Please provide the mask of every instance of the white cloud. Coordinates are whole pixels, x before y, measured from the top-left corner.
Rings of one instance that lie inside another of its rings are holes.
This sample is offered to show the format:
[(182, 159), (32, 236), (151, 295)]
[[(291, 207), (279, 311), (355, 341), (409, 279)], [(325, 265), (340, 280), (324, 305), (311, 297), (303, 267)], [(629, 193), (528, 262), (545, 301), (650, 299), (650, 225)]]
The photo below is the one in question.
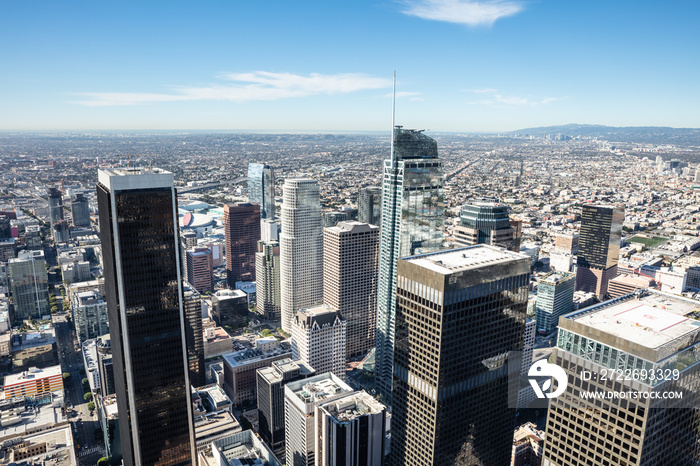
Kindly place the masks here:
[(343, 94), (365, 90), (381, 89), (391, 86), (391, 80), (354, 73), (327, 75), (313, 73), (307, 76), (288, 73), (275, 73), (259, 71), (248, 73), (237, 73), (227, 74), (220, 77), (227, 82), (202, 86), (175, 86), (172, 93), (125, 93), (115, 92), (81, 93), (86, 99), (74, 103), (89, 106), (114, 106), (137, 105), (148, 103), (182, 101), (220, 100), (238, 102), (260, 100), (274, 100), (323, 94)]
[(474, 89), (469, 91), (478, 94), (489, 94), (486, 99), (468, 102), (469, 105), (479, 105), (503, 107), (534, 107), (565, 99), (567, 97), (548, 97), (540, 99), (535, 99), (528, 97), (522, 97), (505, 95), (501, 93), (496, 89), (482, 88), (484, 89)]
[(514, 15), (523, 10), (523, 6), (519, 1), (497, 0), (485, 0), (481, 1), (465, 0), (406, 0), (407, 9), (402, 12), (407, 15), (416, 16), (428, 20), (441, 21), (474, 26), (486, 25), (490, 26), (501, 18)]

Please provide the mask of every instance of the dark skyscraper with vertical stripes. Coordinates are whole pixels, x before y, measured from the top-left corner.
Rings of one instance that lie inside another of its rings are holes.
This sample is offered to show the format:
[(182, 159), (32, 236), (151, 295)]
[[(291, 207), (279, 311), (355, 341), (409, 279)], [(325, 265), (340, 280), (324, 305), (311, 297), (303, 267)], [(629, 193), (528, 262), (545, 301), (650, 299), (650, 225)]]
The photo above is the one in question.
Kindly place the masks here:
[(260, 239), (260, 205), (248, 203), (226, 204), (224, 208), (225, 232), (225, 245), (227, 280), (228, 288), (234, 289), (236, 281), (255, 281), (256, 274), (255, 267), (255, 255), (257, 251), (257, 243)]
[(123, 460), (125, 465), (184, 465), (197, 464), (185, 337), (185, 328), (178, 234), (176, 197), (172, 173), (157, 169), (109, 169), (99, 171), (97, 193), (105, 277), (105, 293), (107, 299)]

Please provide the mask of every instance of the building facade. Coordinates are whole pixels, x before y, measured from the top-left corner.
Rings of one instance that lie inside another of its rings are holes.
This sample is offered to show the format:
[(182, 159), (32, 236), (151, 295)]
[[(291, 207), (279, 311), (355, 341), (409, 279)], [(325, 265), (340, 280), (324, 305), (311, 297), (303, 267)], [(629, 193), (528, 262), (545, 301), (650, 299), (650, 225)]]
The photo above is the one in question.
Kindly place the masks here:
[(256, 311), (264, 316), (265, 319), (279, 321), (281, 317), (280, 262), (280, 247), (278, 241), (260, 241), (258, 244), (258, 251), (256, 254)]
[(202, 316), (202, 301), (199, 292), (189, 283), (186, 280), (183, 284), (183, 306), (185, 314), (185, 332), (190, 383), (194, 387), (198, 387), (206, 385), (204, 345), (204, 336)]
[(362, 223), (368, 223), (380, 227), (382, 207), (381, 198), (382, 187), (367, 187), (365, 188), (360, 188), (358, 196), (358, 221)]
[(339, 311), (328, 306), (324, 305), (301, 310), (295, 315), (292, 325), (292, 358), (301, 360), (315, 369), (319, 373), (331, 372), (341, 379), (345, 380), (346, 348), (346, 340), (347, 324)]
[(286, 179), (283, 189), (283, 201), (281, 215), (282, 230), (280, 234), (280, 274), (281, 296), (281, 328), (286, 332), (290, 332), (294, 314), (301, 309), (310, 307), (322, 302), (323, 294), (323, 232), (321, 215), (319, 186), (317, 180), (307, 179)]
[(209, 248), (203, 247), (196, 247), (191, 249), (186, 250), (186, 279), (198, 292), (203, 293), (211, 291), (213, 286), (213, 269), (212, 252)]
[(71, 203), (72, 222), (75, 227), (90, 227), (90, 216), (89, 203), (87, 197), (81, 193), (77, 193)]
[(228, 204), (224, 207), (225, 233), (225, 245), (227, 280), (228, 287), (233, 289), (236, 281), (255, 281), (255, 254), (257, 250), (257, 243), (260, 239), (260, 206), (256, 204), (244, 203)]
[(98, 290), (92, 290), (73, 294), (73, 299), (72, 308), (77, 337), (80, 343), (90, 339), (94, 339), (109, 333), (107, 303), (102, 300)]
[(269, 166), (265, 164), (251, 163), (248, 168), (248, 194), (249, 202), (260, 205), (260, 218), (274, 220), (275, 216), (275, 177), (274, 170)]
[(516, 411), (515, 407), (521, 362), (509, 359), (509, 352), (523, 350), (523, 334), (525, 326), (531, 260), (521, 254), (490, 246), (479, 245), (466, 248), (403, 258), (398, 262), (396, 335), (392, 424), (391, 464), (397, 466), (462, 464), (469, 465), (502, 465), (509, 463)]
[(508, 206), (492, 202), (478, 201), (463, 207), (460, 216), (460, 225), (454, 229), (455, 241), (458, 246), (469, 246), (479, 244), (485, 244), (503, 247), (514, 252), (519, 252), (520, 238), (516, 234), (516, 229), (511, 226)]
[(560, 316), (567, 314), (573, 311), (573, 299), (576, 278), (575, 274), (563, 272), (550, 272), (543, 277), (538, 281), (536, 307), (536, 319), (538, 332), (543, 333), (549, 333), (557, 327)]
[(220, 290), (212, 295), (211, 300), (212, 304), (211, 315), (219, 326), (235, 328), (243, 327), (248, 324), (248, 301), (246, 293), (240, 290)]
[(97, 197), (114, 370), (119, 419), (119, 427), (124, 465), (179, 465), (196, 464), (195, 442), (185, 337), (185, 327), (180, 268), (181, 260), (178, 241), (177, 201), (172, 172), (154, 169), (111, 169), (98, 171)]
[(278, 343), (272, 348), (266, 351), (257, 348), (233, 352), (223, 356), (224, 370), (224, 389), (235, 405), (239, 405), (247, 401), (252, 402), (256, 400), (257, 394), (257, 369), (268, 367), (275, 361), (292, 358), (291, 348), (288, 343)]
[(444, 241), (444, 203), (442, 162), (438, 158), (437, 142), (418, 131), (403, 129), (397, 126), (393, 133), (391, 158), (384, 161), (383, 170), (382, 199), (376, 339), (376, 385), (385, 403), (391, 405), (394, 349), (394, 335), (396, 304), (396, 265), (399, 258), (422, 253), (434, 252), (441, 249)]
[(45, 257), (42, 250), (19, 251), (17, 258), (8, 260), (8, 272), (11, 284), (10, 286), (14, 308), (13, 322), (19, 322), (30, 317), (37, 319), (44, 315), (50, 314), (48, 285), (48, 276)]
[(617, 272), (622, 228), (625, 216), (623, 206), (585, 205), (582, 208), (581, 226), (578, 246), (576, 288), (577, 291), (593, 292), (599, 297), (603, 298), (608, 296), (608, 282), (617, 276)]
[(335, 226), (324, 230), (323, 303), (340, 311), (347, 324), (346, 358), (350, 359), (365, 354), (375, 346), (375, 339), (379, 249), (379, 227), (370, 224), (357, 222), (342, 222)]

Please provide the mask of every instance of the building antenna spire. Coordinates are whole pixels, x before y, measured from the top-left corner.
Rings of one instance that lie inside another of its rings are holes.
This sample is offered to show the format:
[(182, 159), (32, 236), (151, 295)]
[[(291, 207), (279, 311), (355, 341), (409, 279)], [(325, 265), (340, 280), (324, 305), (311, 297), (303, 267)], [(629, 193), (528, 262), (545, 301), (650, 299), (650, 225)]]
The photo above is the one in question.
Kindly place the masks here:
[(390, 153), (391, 163), (391, 167), (393, 170), (395, 163), (394, 144), (395, 120), (395, 107), (396, 85), (396, 70), (394, 70), (393, 79), (392, 105), (392, 117), (391, 140), (391, 148)]

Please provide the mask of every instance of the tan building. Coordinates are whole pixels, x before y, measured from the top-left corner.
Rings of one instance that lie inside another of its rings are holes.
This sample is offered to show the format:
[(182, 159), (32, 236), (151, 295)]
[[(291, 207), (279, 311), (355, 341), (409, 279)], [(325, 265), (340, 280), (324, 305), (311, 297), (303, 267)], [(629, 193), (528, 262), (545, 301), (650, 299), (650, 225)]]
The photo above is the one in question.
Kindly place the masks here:
[(366, 354), (375, 344), (379, 241), (379, 227), (365, 223), (351, 221), (341, 222), (324, 230), (323, 303), (340, 311), (347, 324), (346, 355), (347, 359)]
[(579, 238), (579, 234), (575, 233), (569, 234), (562, 234), (564, 233), (555, 235), (555, 251), (566, 254), (570, 254), (574, 255), (578, 252)]
[(514, 433), (511, 462), (510, 466), (535, 466), (541, 464), (542, 453), (544, 445), (545, 433), (537, 428), (534, 423), (529, 422), (520, 426)]
[(632, 293), (637, 290), (648, 288), (655, 282), (653, 280), (641, 276), (637, 277), (630, 275), (621, 275), (609, 281), (608, 286), (608, 292), (611, 298), (615, 298)]
[(231, 353), (223, 356), (224, 370), (224, 389), (226, 393), (231, 399), (234, 404), (239, 405), (245, 401), (255, 401), (257, 396), (257, 390), (256, 371), (261, 368), (270, 366), (274, 361), (291, 357), (291, 347), (286, 343), (281, 343), (274, 349), (267, 352), (263, 352), (258, 349), (243, 350)]

